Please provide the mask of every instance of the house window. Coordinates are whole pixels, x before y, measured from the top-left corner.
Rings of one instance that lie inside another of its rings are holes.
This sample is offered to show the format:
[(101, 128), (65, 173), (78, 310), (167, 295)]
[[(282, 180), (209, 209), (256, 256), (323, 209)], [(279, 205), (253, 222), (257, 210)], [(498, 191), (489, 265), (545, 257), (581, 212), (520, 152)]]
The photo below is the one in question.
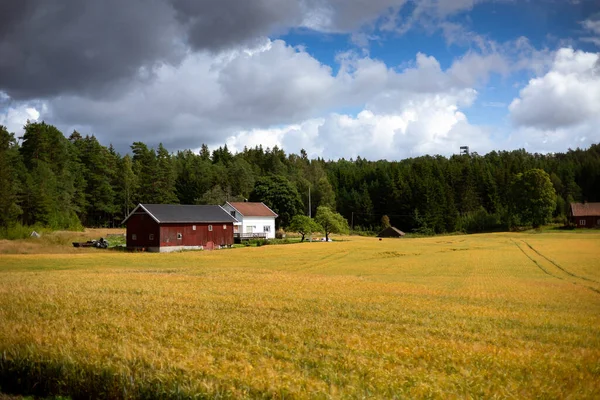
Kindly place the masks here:
[(192, 225), (192, 230), (195, 231), (196, 231), (196, 225)]
[(266, 233), (270, 233), (271, 231), (271, 227), (272, 226), (268, 225), (263, 227), (263, 231)]
[(137, 235), (136, 234), (132, 234), (131, 237), (131, 238), (133, 241), (137, 240)]
[(177, 233), (177, 239), (180, 240), (182, 239), (182, 234), (181, 233)]
[(223, 226), (223, 230), (227, 230), (227, 225), (224, 224)]
[(154, 234), (149, 234), (149, 240), (152, 241), (154, 240)]
[(208, 231), (213, 231), (213, 226), (212, 225), (208, 225)]
[(586, 225), (586, 221), (587, 220), (583, 219), (579, 221), (579, 223), (581, 226), (585, 226)]

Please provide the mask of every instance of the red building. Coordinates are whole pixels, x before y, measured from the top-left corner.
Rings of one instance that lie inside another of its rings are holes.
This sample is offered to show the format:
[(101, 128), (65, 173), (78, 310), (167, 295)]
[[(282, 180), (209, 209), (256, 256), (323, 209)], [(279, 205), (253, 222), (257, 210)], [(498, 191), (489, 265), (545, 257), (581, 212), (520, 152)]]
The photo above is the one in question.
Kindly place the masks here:
[(594, 203), (571, 203), (569, 214), (569, 219), (571, 223), (576, 225), (579, 228), (589, 228), (600, 227), (600, 205), (599, 201)]
[(134, 249), (156, 252), (167, 252), (192, 249), (210, 249), (230, 246), (234, 243), (233, 232), (233, 225), (238, 221), (221, 207), (217, 205), (171, 205), (139, 204), (122, 223), (126, 225), (126, 245), (128, 249)]

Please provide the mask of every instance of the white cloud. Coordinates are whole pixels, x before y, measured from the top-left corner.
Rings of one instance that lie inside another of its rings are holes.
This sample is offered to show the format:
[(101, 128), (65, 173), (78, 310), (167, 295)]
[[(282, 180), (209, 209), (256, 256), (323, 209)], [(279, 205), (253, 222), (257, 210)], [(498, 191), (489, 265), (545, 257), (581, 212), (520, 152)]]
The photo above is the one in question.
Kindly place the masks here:
[(560, 151), (570, 147), (580, 146), (585, 147), (600, 140), (600, 132), (597, 128), (600, 124), (600, 55), (566, 48), (557, 51), (552, 67), (545, 75), (530, 80), (526, 87), (521, 90), (519, 98), (513, 100), (509, 107), (511, 120), (518, 130), (512, 135), (511, 141), (534, 148), (538, 151)]
[(589, 19), (582, 22), (582, 26), (593, 36), (587, 36), (582, 38), (583, 41), (592, 43), (600, 47), (600, 19), (593, 20)]
[(4, 107), (4, 111), (0, 112), (0, 124), (6, 127), (9, 132), (14, 133), (19, 137), (23, 132), (23, 126), (29, 121), (34, 122), (38, 121), (40, 117), (40, 113), (35, 105), (24, 103), (9, 104), (11, 99), (4, 93), (0, 91), (0, 109), (2, 109), (2, 103), (8, 103)]
[(348, 157), (390, 158), (394, 159), (428, 153), (451, 154), (466, 141), (480, 151), (491, 149), (488, 129), (469, 125), (463, 109), (472, 105), (478, 95), (473, 85), (486, 81), (490, 73), (504, 71), (505, 63), (501, 56), (470, 53), (459, 59), (448, 70), (443, 70), (436, 58), (419, 53), (411, 65), (401, 69), (391, 68), (381, 61), (353, 53), (341, 54), (338, 58), (340, 67), (337, 73), (311, 56), (302, 48), (294, 48), (279, 40), (266, 42), (251, 49), (228, 51), (216, 55), (202, 52), (188, 55), (180, 66), (164, 65), (154, 71), (155, 79), (117, 99), (105, 100), (63, 95), (48, 102), (48, 108), (42, 115), (48, 122), (56, 124), (67, 134), (75, 128), (84, 134), (95, 134), (104, 144), (113, 143), (118, 150), (126, 152), (132, 141), (142, 141), (152, 146), (162, 142), (168, 149), (197, 148), (202, 144), (219, 145), (226, 143), (233, 149), (260, 144), (266, 147), (277, 145), (289, 152), (297, 152), (304, 147), (310, 154), (328, 158)]
[(564, 48), (557, 52), (552, 68), (546, 75), (530, 80), (528, 84), (520, 93), (520, 98), (515, 99), (509, 107), (514, 125), (546, 129), (568, 127), (586, 123), (600, 114), (600, 59), (598, 54), (590, 53)]
[(468, 144), (482, 153), (493, 149), (489, 129), (470, 125), (460, 108), (471, 105), (477, 96), (476, 90), (465, 86), (463, 80), (454, 78), (455, 70), (442, 71), (436, 59), (419, 53), (413, 66), (399, 71), (387, 68), (382, 62), (366, 58), (353, 58), (351, 54), (341, 57), (342, 67), (336, 79), (337, 101), (350, 104), (362, 101), (360, 109), (356, 116), (334, 112), (324, 117), (309, 119), (301, 123), (269, 129), (246, 130), (229, 138), (227, 143), (229, 147), (239, 150), (246, 146), (254, 146), (266, 139), (271, 147), (275, 145), (296, 153), (303, 147), (311, 156), (327, 158), (355, 158), (359, 155), (371, 159), (397, 159), (426, 154), (439, 154), (450, 155), (458, 151), (459, 146)]

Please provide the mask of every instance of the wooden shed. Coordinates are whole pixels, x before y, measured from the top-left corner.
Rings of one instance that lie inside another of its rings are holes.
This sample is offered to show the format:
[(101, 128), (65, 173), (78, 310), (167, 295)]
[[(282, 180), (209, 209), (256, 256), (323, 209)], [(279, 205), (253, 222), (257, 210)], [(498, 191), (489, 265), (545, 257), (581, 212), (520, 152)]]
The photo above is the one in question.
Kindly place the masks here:
[(586, 203), (570, 203), (569, 218), (570, 222), (575, 225), (579, 228), (589, 228), (600, 227), (600, 202)]
[(233, 226), (238, 221), (220, 206), (216, 205), (173, 205), (139, 204), (122, 223), (126, 225), (126, 245), (128, 249), (156, 252), (167, 252), (196, 249), (211, 249), (234, 245)]
[(384, 238), (399, 238), (405, 236), (405, 233), (398, 229), (394, 227), (389, 227), (381, 231), (377, 236), (377, 237)]

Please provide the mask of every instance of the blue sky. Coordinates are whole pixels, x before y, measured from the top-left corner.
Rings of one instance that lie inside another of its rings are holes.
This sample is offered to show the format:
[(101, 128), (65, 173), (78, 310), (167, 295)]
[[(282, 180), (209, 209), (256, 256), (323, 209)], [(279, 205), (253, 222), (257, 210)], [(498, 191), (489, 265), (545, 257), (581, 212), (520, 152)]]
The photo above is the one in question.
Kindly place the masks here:
[(68, 135), (72, 130), (96, 135), (103, 144), (113, 143), (120, 152), (127, 152), (132, 141), (143, 141), (154, 147), (162, 142), (171, 150), (227, 144), (234, 149), (257, 145), (282, 147), (288, 152), (308, 151), (309, 155), (327, 158), (356, 157), (397, 159), (424, 154), (453, 154), (458, 146), (467, 144), (480, 153), (521, 148), (534, 152), (563, 151), (600, 142), (600, 101), (600, 6), (596, 0), (275, 0), (200, 2), (189, 0), (156, 0), (150, 7), (143, 0), (96, 2), (62, 0), (65, 7), (48, 11), (48, 2), (33, 0), (30, 11), (17, 8), (10, 14), (5, 35), (0, 36), (0, 59), (11, 60), (0, 66), (0, 122), (17, 134), (26, 120), (43, 120), (56, 125)]

